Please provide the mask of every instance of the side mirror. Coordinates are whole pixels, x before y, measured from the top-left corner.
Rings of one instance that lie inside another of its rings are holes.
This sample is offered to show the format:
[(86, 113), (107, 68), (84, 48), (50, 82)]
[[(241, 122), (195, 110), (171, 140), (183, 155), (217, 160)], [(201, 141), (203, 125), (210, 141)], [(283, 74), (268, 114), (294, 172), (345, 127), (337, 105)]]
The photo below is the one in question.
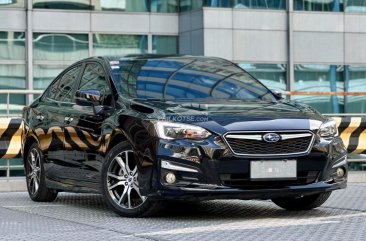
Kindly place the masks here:
[(282, 93), (281, 91), (280, 93), (280, 91), (276, 89), (272, 89), (271, 91), (277, 96), (280, 98), (283, 98)]
[(93, 89), (88, 89), (84, 90), (78, 90), (75, 95), (75, 100), (77, 105), (86, 106), (93, 106), (100, 105), (101, 97), (101, 93), (99, 90)]
[(113, 108), (109, 107), (110, 106), (94, 105), (93, 108), (94, 114), (97, 115), (104, 117), (107, 117), (111, 115)]

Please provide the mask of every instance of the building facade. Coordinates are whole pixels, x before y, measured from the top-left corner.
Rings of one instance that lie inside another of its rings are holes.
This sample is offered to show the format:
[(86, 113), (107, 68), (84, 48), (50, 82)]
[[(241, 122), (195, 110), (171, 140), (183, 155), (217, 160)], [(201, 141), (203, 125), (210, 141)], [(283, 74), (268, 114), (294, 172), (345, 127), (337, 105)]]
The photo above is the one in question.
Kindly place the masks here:
[[(79, 59), (95, 55), (121, 55), (131, 53), (190, 54), (222, 57), (234, 61), (267, 84), (270, 88), (291, 93), (290, 98), (298, 100), (311, 105), (323, 113), (364, 113), (366, 109), (366, 96), (358, 92), (366, 92), (366, 11), (366, 1), (351, 0), (109, 0), (0, 0), (0, 89), (41, 90), (65, 67)], [(10, 112), (15, 114), (34, 97), (13, 93), (10, 97)], [(0, 105), (6, 105), (6, 95), (0, 95)]]

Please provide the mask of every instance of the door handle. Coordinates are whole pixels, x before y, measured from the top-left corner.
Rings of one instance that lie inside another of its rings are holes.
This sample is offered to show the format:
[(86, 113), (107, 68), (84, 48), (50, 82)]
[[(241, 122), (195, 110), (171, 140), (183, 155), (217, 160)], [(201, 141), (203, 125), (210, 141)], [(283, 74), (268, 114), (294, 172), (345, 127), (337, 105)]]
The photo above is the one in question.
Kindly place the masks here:
[(36, 114), (36, 119), (40, 121), (43, 121), (44, 120), (44, 116), (40, 114), (38, 114), (37, 116)]
[(68, 124), (72, 122), (73, 120), (73, 118), (71, 117), (65, 117), (65, 119), (64, 119), (67, 124), (68, 122)]

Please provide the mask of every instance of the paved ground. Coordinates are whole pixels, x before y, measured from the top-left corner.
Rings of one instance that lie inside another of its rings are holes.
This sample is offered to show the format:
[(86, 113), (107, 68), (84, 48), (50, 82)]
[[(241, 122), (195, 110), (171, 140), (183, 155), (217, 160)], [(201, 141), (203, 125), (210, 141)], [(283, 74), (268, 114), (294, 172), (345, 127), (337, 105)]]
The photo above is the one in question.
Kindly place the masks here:
[(0, 193), (0, 240), (161, 240), (268, 240), (327, 240), (366, 240), (366, 183), (351, 183), (347, 189), (334, 192), (329, 200), (320, 208), (310, 211), (292, 212), (284, 211), (268, 201), (210, 201), (197, 204), (176, 204), (167, 209), (163, 216), (153, 218), (133, 219), (121, 218), (108, 210), (101, 196), (85, 194), (62, 194), (52, 203), (32, 203), (25, 192)]

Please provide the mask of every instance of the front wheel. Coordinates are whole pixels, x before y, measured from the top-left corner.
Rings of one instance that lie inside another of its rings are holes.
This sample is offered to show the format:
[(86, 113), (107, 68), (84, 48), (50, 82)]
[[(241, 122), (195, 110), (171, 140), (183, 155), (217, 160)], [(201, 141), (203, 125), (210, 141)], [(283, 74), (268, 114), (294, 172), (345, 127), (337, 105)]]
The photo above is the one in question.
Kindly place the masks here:
[(102, 189), (104, 198), (111, 209), (119, 215), (127, 217), (134, 217), (149, 216), (159, 211), (162, 203), (150, 201), (148, 197), (140, 195), (138, 171), (137, 161), (135, 160), (135, 156), (130, 145), (126, 142), (122, 142), (111, 149), (107, 155), (106, 162), (103, 168), (102, 175)]
[(30, 197), (33, 201), (40, 202), (50, 202), (55, 200), (57, 196), (57, 191), (49, 189), (46, 185), (43, 161), (44, 160), (43, 155), (41, 151), (38, 147), (37, 143), (31, 144), (31, 146), (27, 154), (25, 165), (26, 180), (28, 192)]
[(286, 197), (276, 198), (272, 199), (273, 202), (280, 207), (285, 209), (288, 210), (296, 211), (301, 210), (310, 210), (316, 208), (320, 206), (330, 197), (331, 193), (332, 192), (324, 192), (326, 193), (322, 193), (311, 195), (299, 197)]

